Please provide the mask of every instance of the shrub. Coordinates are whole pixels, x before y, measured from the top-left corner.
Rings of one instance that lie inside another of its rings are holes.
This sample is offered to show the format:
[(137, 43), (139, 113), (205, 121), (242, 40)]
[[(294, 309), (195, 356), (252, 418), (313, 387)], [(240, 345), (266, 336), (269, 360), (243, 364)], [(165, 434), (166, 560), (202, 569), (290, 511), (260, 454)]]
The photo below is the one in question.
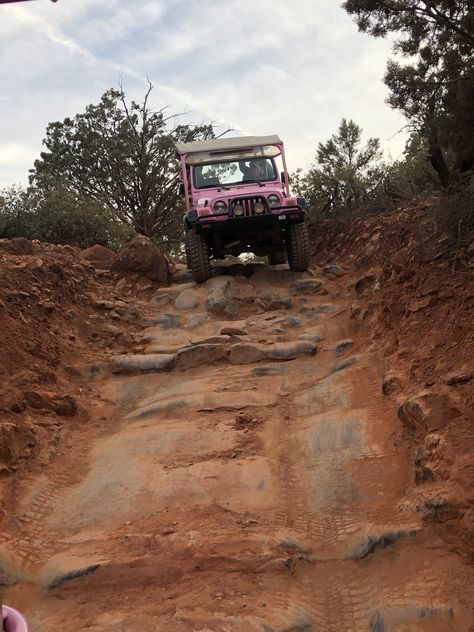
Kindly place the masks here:
[(34, 189), (25, 190), (18, 187), (12, 187), (0, 193), (0, 237), (24, 237), (52, 243), (76, 245), (84, 249), (95, 244), (101, 244), (117, 249), (124, 243), (133, 231), (113, 216), (112, 212), (97, 202), (78, 198), (65, 187), (60, 184), (45, 195)]

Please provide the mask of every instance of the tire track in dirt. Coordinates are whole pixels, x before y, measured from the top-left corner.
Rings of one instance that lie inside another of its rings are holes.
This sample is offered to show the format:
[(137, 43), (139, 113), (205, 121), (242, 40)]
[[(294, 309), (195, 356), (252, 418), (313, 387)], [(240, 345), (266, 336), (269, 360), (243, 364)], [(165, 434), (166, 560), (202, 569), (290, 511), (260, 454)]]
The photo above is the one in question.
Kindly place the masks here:
[[(327, 282), (329, 294), (300, 294), (289, 286), (298, 276), (266, 269), (248, 280), (235, 279), (233, 310), (247, 331), (240, 341), (260, 346), (297, 340), (304, 334), (323, 334), (316, 357), (235, 366), (225, 362), (180, 369), (168, 373), (112, 377), (104, 388), (105, 397), (118, 403), (120, 421), (82, 442), (78, 436), (74, 458), (40, 480), (24, 480), (18, 488), (17, 522), (21, 562), (12, 561), (17, 577), (50, 588), (41, 595), (23, 581), (6, 591), (25, 612), (32, 612), (35, 632), (69, 627), (133, 632), (145, 629), (187, 631), (334, 632), (406, 630), (451, 630), (464, 630), (469, 613), (452, 589), (457, 573), (463, 572), (457, 558), (443, 548), (414, 514), (403, 508), (404, 495), (410, 490), (411, 467), (399, 440), (397, 418), (380, 393), (376, 352), (365, 348), (362, 336), (341, 353), (334, 350), (349, 334), (343, 281)], [(228, 321), (212, 315), (202, 324), (199, 337), (215, 336)], [(168, 328), (153, 326), (154, 343), (167, 346)], [(266, 311), (262, 306), (284, 301), (293, 306)], [(138, 614), (134, 619), (126, 612), (132, 605)], [(205, 286), (198, 289), (202, 301), (207, 290)]]

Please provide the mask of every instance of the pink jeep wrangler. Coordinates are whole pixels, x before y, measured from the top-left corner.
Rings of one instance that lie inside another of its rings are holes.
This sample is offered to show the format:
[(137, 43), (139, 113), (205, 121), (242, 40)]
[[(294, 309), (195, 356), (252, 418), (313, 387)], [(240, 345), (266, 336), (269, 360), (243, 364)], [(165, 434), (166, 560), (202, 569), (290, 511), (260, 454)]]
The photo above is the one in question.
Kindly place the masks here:
[[(304, 198), (291, 197), (283, 143), (277, 135), (273, 136), (225, 138), (176, 144), (176, 148), (181, 164), (181, 192), (185, 195), (186, 205), (185, 225), (186, 235), (185, 242), (187, 263), (196, 282), (201, 283), (212, 277), (211, 258), (219, 259), (229, 255), (237, 256), (249, 250), (258, 256), (268, 255), (270, 265), (288, 262), (290, 269), (297, 271), (306, 271), (310, 263), (310, 255)], [(280, 175), (277, 169), (276, 157), (281, 157), (283, 169)]]

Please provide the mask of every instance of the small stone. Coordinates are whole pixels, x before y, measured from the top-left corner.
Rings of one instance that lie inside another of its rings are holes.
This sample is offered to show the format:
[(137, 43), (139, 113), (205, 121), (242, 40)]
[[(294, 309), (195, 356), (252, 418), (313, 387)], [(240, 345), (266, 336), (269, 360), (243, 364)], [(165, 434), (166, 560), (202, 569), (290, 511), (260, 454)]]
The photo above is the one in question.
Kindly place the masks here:
[(443, 380), (444, 383), (451, 386), (453, 385), (462, 384), (469, 382), (474, 376), (474, 372), (467, 370), (462, 370), (460, 371), (454, 371), (447, 374), (446, 375)]
[(361, 307), (359, 305), (355, 304), (352, 304), (350, 308), (350, 317), (351, 319), (356, 318), (360, 315), (361, 311)]
[(116, 306), (116, 302), (107, 300), (96, 300), (94, 304), (95, 307), (99, 309), (109, 310), (113, 310)]
[(299, 327), (303, 325), (303, 323), (302, 319), (299, 318), (294, 316), (288, 316), (286, 321), (288, 325), (289, 325), (293, 327)]
[(360, 278), (355, 282), (353, 287), (355, 291), (359, 296), (364, 295), (368, 291), (374, 289), (376, 282), (376, 277), (374, 273), (369, 273)]
[(341, 269), (336, 265), (328, 265), (324, 266), (322, 271), (324, 275), (325, 276), (330, 279), (338, 278), (339, 277), (343, 276), (343, 273)]
[(162, 535), (165, 535), (163, 536), (174, 534), (176, 531), (176, 529), (171, 526), (168, 526), (162, 530)]
[(166, 305), (170, 302), (171, 298), (169, 294), (162, 294), (158, 295), (158, 294), (153, 297), (151, 301), (154, 306), (158, 307), (162, 307)]
[(281, 360), (292, 360), (305, 355), (314, 355), (317, 350), (316, 343), (309, 341), (301, 340), (296, 342), (278, 343), (270, 347), (266, 352), (266, 357), (270, 359)]
[(222, 335), (235, 336), (243, 336), (247, 335), (247, 332), (242, 329), (233, 327), (223, 327), (220, 331), (221, 336)]
[(350, 348), (354, 345), (354, 341), (352, 339), (348, 339), (339, 342), (334, 349), (334, 353), (337, 357), (342, 355)]
[(111, 324), (105, 324), (104, 326), (104, 330), (115, 338), (122, 334), (122, 330), (121, 328)]
[(315, 293), (324, 294), (328, 293), (322, 281), (317, 279), (304, 279), (302, 280), (298, 280), (292, 283), (291, 287), (295, 292), (305, 294), (313, 294)]
[(337, 372), (338, 372), (353, 365), (357, 362), (357, 358), (356, 356), (352, 356), (336, 363), (330, 368), (329, 373), (330, 374)]
[(396, 374), (389, 371), (384, 377), (382, 381), (382, 393), (385, 395), (393, 394), (399, 392), (402, 387), (402, 381), (400, 377)]
[(175, 301), (175, 308), (182, 310), (188, 310), (193, 309), (198, 306), (200, 298), (199, 293), (195, 290), (190, 289), (186, 289), (178, 295)]

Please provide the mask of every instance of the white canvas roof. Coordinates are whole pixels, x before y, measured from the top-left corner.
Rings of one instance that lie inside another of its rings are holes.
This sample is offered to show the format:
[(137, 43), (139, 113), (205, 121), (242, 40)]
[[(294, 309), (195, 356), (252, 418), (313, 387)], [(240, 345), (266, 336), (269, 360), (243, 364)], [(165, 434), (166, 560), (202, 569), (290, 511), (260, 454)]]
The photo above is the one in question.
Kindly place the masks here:
[(266, 146), (270, 145), (281, 144), (282, 142), (278, 135), (270, 135), (268, 136), (253, 136), (229, 137), (200, 141), (196, 141), (188, 143), (176, 143), (176, 149), (179, 155), (183, 154), (220, 151), (232, 150), (250, 148), (256, 146)]

